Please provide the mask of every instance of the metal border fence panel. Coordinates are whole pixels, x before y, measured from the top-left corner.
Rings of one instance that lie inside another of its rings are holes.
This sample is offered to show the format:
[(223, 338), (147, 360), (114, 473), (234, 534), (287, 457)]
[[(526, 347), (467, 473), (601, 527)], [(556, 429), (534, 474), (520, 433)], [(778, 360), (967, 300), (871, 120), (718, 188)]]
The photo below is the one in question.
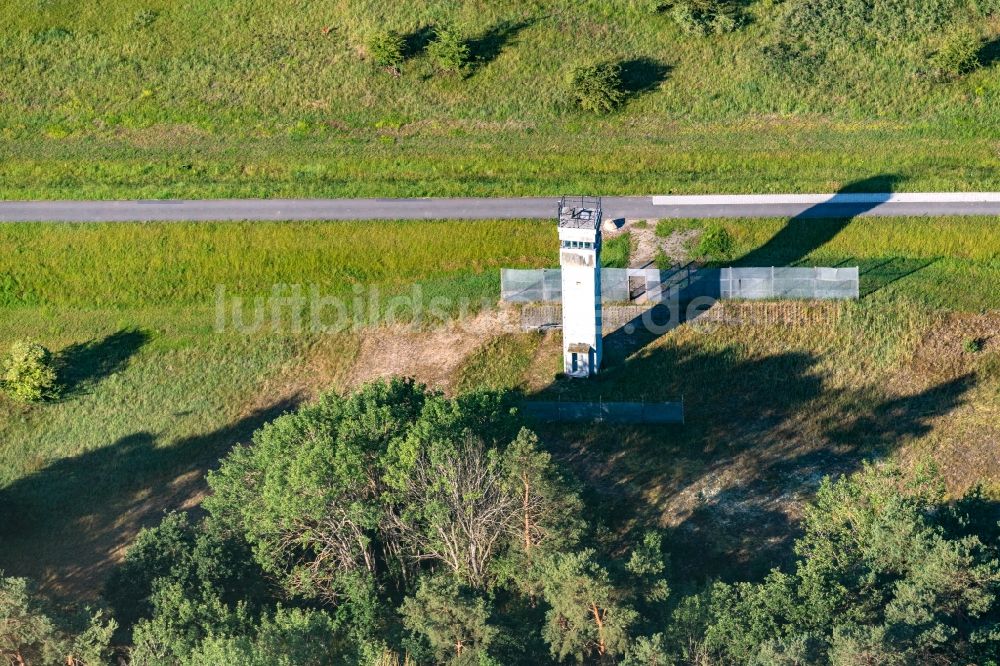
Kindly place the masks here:
[(602, 268), (601, 271), (601, 284), (602, 300), (614, 302), (619, 301), (628, 301), (630, 298), (629, 287), (629, 273), (627, 269)]
[(501, 299), (506, 302), (556, 302), (561, 300), (561, 269), (534, 269), (530, 270), (514, 269), (501, 269)]
[[(828, 267), (811, 268), (793, 267), (750, 267), (711, 269), (684, 268), (665, 271), (650, 269), (602, 269), (601, 278), (602, 301), (625, 302), (630, 300), (630, 278), (641, 277), (646, 281), (642, 300), (649, 302), (688, 300), (700, 297), (749, 300), (772, 299), (858, 299), (860, 295), (859, 267), (838, 268)], [(535, 269), (531, 270), (501, 269), (501, 299), (506, 302), (522, 303), (537, 302), (557, 302), (561, 300), (561, 269)]]
[(840, 268), (827, 268), (775, 267), (769, 268), (747, 267), (743, 268), (722, 268), (720, 275), (720, 298), (729, 299), (858, 299), (860, 295), (860, 277), (858, 267)]

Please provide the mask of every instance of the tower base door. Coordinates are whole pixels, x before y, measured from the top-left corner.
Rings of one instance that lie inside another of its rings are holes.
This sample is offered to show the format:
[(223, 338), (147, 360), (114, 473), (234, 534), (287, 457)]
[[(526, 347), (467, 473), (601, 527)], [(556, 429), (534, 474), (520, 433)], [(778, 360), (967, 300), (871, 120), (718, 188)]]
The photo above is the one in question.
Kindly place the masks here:
[(567, 350), (564, 356), (564, 371), (568, 376), (578, 378), (585, 378), (597, 373), (595, 351), (593, 348), (573, 350), (572, 344), (571, 348)]

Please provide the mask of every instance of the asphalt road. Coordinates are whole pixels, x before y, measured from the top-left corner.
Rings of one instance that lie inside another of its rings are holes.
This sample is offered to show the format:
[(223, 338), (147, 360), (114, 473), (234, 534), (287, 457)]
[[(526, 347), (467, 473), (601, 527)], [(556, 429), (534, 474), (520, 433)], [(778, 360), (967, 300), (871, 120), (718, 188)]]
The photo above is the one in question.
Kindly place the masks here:
[[(0, 222), (35, 221), (79, 222), (152, 221), (299, 220), (414, 219), (492, 219), (555, 218), (557, 209), (557, 197), (528, 198), (432, 198), (386, 199), (278, 199), (102, 201), (0, 201)], [(614, 218), (828, 217), (926, 215), (1000, 215), (1000, 193), (916, 193), (910, 194), (764, 195), (613, 197), (603, 197), (604, 218)]]

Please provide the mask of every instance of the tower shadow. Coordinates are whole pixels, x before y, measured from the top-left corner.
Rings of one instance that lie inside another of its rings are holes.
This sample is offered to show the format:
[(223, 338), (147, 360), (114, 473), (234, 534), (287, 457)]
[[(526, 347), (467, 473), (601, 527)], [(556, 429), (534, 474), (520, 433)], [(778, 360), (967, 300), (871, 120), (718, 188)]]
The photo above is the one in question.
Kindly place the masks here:
[[(758, 267), (795, 265), (834, 238), (859, 215), (869, 212), (889, 200), (900, 179), (897, 175), (887, 174), (855, 181), (842, 188), (827, 201), (813, 206), (790, 219), (782, 229), (764, 244), (735, 261), (732, 265)], [(610, 368), (622, 363), (631, 355), (682, 324), (691, 322), (704, 314), (710, 305), (721, 298), (720, 284), (711, 271), (696, 270), (693, 263), (663, 275), (664, 293), (671, 292), (673, 296), (639, 315), (604, 337), (604, 368)], [(883, 266), (875, 268), (865, 280), (872, 284), (865, 294), (874, 292), (892, 282), (927, 266), (930, 262), (915, 263), (883, 262)], [(851, 196), (859, 193), (870, 194), (862, 202)], [(861, 263), (847, 258), (843, 263)]]
[[(791, 218), (781, 230), (763, 245), (738, 259), (733, 266), (789, 266), (801, 261), (807, 256), (830, 241), (858, 216), (871, 211), (889, 200), (901, 178), (893, 174), (886, 174), (855, 181), (842, 188), (827, 201), (815, 205)], [(862, 193), (871, 194), (870, 198), (862, 202), (843, 196)]]

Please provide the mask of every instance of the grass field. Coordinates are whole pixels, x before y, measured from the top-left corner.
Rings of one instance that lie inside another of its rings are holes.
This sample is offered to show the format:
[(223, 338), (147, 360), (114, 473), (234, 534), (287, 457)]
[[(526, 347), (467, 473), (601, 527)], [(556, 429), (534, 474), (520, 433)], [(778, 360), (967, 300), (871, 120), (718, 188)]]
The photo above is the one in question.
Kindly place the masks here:
[(995, 286), (995, 276), (1000, 269), (1000, 228), (995, 218), (881, 218), (860, 217), (853, 219), (798, 219), (666, 220), (659, 221), (656, 232), (659, 237), (669, 236), (673, 230), (702, 229), (722, 226), (735, 241), (731, 256), (709, 262), (721, 265), (756, 266), (860, 266), (862, 295), (867, 296), (883, 291), (905, 297), (933, 309), (975, 311), (1000, 308), (1000, 291)]
[(245, 297), (267, 295), (275, 283), (318, 286), (323, 295), (350, 297), (355, 286), (378, 286), (391, 293), (418, 281), (426, 285), (430, 295), (475, 299), (494, 295), (493, 282), (478, 279), (490, 270), (510, 265), (542, 266), (551, 261), (550, 247), (556, 234), (553, 225), (543, 222), (377, 222), (352, 223), (122, 224), (17, 224), (0, 226), (0, 246), (11, 249), (0, 258), (0, 305), (137, 308), (151, 306), (210, 305), (217, 285), (224, 285), (229, 294)]
[[(726, 35), (686, 35), (668, 16), (631, 0), (573, 2), (569, 0), (391, 3), (384, 0), (305, 1), (11, 0), (0, 13), (0, 198), (119, 198), (123, 197), (517, 195), (586, 191), (604, 194), (733, 191), (832, 191), (864, 177), (894, 175), (899, 189), (997, 189), (1000, 163), (996, 149), (1000, 96), (996, 19), (957, 11), (951, 22), (970, 26), (982, 39), (973, 72), (946, 82), (927, 77), (925, 64), (949, 32), (949, 25), (867, 48), (834, 46), (805, 80), (778, 71), (762, 50), (784, 37), (783, 2), (742, 2), (742, 27)], [(627, 104), (617, 113), (600, 118), (577, 111), (568, 102), (564, 82), (571, 66), (600, 58), (621, 64)], [(463, 76), (438, 72), (424, 50), (435, 24), (454, 21), (468, 40), (473, 63)], [(392, 27), (406, 36), (406, 61), (398, 78), (373, 65), (365, 50), (368, 37), (376, 27)]]
[[(156, 522), (163, 509), (196, 505), (203, 491), (202, 474), (225, 450), (274, 415), (325, 388), (342, 388), (374, 364), (369, 352), (391, 342), (394, 331), (370, 328), (323, 335), (293, 328), (216, 331), (215, 284), (244, 299), (269, 295), (273, 283), (317, 284), (325, 295), (352, 298), (357, 285), (395, 295), (422, 283), (425, 294), (496, 303), (501, 266), (538, 267), (556, 263), (554, 225), (527, 222), (12, 225), (0, 226), (0, 349), (19, 337), (34, 337), (54, 350), (63, 366), (66, 394), (56, 402), (27, 408), (0, 400), (0, 570), (42, 578), (51, 589), (90, 595), (140, 525)], [(862, 455), (930, 456), (944, 463), (954, 489), (980, 478), (1000, 484), (995, 466), (1000, 324), (982, 309), (996, 310), (997, 246), (993, 220), (982, 218), (923, 220), (863, 218), (800, 228), (795, 220), (723, 220), (736, 240), (736, 262), (794, 252), (799, 262), (877, 264), (888, 256), (931, 264), (896, 274), (865, 272), (863, 301), (792, 318), (802, 325), (685, 326), (658, 339), (616, 339), (609, 349), (609, 371), (589, 385), (552, 382), (559, 364), (558, 336), (460, 333), (454, 346), (473, 350), (455, 367), (453, 387), (515, 388), (534, 396), (588, 396), (672, 399), (684, 395), (690, 424), (683, 429), (549, 429), (545, 438), (588, 482), (593, 501), (608, 503), (609, 527), (638, 528), (654, 523), (686, 530), (732, 520), (719, 543), (684, 538), (709, 550), (718, 573), (734, 552), (747, 568), (765, 566), (777, 551), (757, 547), (742, 525), (759, 518), (775, 548), (789, 532), (797, 493), (806, 493), (818, 471), (850, 469)], [(963, 342), (971, 336), (988, 341), (982, 354), (963, 353)]]

